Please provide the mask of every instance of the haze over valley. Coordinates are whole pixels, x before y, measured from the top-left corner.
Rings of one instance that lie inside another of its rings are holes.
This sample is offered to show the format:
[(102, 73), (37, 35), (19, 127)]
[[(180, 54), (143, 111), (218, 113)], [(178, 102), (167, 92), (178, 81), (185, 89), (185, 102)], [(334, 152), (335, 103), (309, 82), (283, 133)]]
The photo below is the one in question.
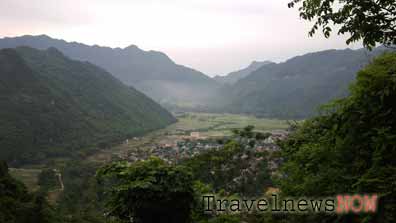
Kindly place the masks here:
[(0, 8), (0, 223), (290, 223), (368, 223), (396, 223), (396, 161), (396, 1), (290, 0), (147, 0), (83, 0), (1, 0)]
[(115, 48), (86, 45), (82, 43), (72, 42), (52, 38), (46, 35), (26, 36), (0, 39), (0, 48), (12, 48), (20, 46), (27, 46), (43, 50), (53, 47), (72, 59), (90, 62), (103, 68), (125, 84), (133, 87), (172, 111), (188, 111), (227, 112), (254, 115), (264, 117), (298, 119), (305, 118), (315, 113), (320, 105), (330, 100), (347, 95), (349, 85), (354, 78), (357, 71), (370, 62), (372, 57), (386, 50), (378, 48), (372, 52), (363, 49), (355, 50), (328, 50), (306, 54), (278, 63), (268, 61), (260, 62), (254, 61), (247, 67), (223, 76), (217, 76), (211, 78), (201, 72), (176, 63), (169, 58), (165, 53), (157, 51), (144, 51), (133, 45), (123, 48)]

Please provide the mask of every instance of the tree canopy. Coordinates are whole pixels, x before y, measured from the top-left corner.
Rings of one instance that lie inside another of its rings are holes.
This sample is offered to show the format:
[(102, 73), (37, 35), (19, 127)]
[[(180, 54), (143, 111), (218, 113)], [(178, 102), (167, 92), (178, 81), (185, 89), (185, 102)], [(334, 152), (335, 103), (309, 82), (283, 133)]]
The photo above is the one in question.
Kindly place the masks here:
[(107, 204), (108, 210), (108, 214), (129, 223), (132, 218), (134, 222), (158, 222), (181, 223), (190, 222), (191, 215), (191, 211), (194, 200), (193, 184), (192, 175), (185, 167), (168, 165), (163, 161), (158, 158), (151, 158), (146, 161), (139, 161), (133, 164), (125, 162), (114, 163), (98, 171), (98, 179), (106, 179), (110, 184), (109, 198)]
[(17, 223), (21, 222), (28, 223), (34, 223), (38, 222), (43, 223), (55, 223), (53, 222), (61, 223), (62, 221), (56, 214), (52, 207), (50, 207), (45, 197), (40, 194), (35, 194), (29, 193), (25, 185), (12, 177), (9, 172), (8, 165), (4, 161), (0, 161), (0, 222), (5, 223)]
[(288, 4), (289, 8), (293, 7), (297, 4), (299, 5), (300, 17), (309, 21), (314, 21), (314, 24), (309, 33), (310, 36), (314, 35), (317, 30), (321, 29), (326, 38), (329, 37), (332, 30), (331, 25), (340, 26), (337, 34), (345, 34), (349, 32), (350, 36), (347, 40), (347, 44), (357, 41), (362, 40), (365, 47), (370, 48), (374, 47), (377, 42), (388, 46), (396, 44), (396, 2), (393, 0), (294, 0)]
[[(332, 103), (326, 106), (324, 114), (308, 120), (293, 133), (286, 141), (281, 143), (282, 151), (285, 162), (283, 168), (284, 177), (280, 180), (280, 186), (283, 193), (293, 196), (330, 196), (341, 193), (377, 193), (380, 197), (379, 209), (377, 215), (361, 216), (362, 222), (394, 222), (396, 210), (395, 202), (396, 194), (396, 165), (395, 161), (396, 151), (396, 101), (396, 54), (390, 53), (379, 57), (371, 64), (358, 73), (357, 80), (351, 88), (351, 96)], [(350, 222), (347, 216), (343, 216), (346, 222)]]

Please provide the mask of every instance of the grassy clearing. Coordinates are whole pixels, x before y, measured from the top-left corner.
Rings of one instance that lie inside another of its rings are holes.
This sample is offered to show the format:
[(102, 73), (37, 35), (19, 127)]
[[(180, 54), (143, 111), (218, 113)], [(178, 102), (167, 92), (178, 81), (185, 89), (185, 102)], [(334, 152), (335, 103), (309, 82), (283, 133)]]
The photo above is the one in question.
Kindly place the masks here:
[(170, 144), (180, 140), (183, 136), (187, 136), (192, 132), (200, 132), (200, 135), (204, 137), (220, 137), (227, 136), (232, 134), (231, 129), (240, 129), (248, 125), (253, 125), (257, 131), (262, 131), (285, 130), (288, 126), (286, 121), (282, 120), (257, 118), (253, 116), (230, 114), (193, 113), (185, 113), (178, 116), (178, 122), (171, 125), (163, 129), (152, 132), (136, 139), (129, 139), (128, 144), (124, 143), (113, 147), (110, 149), (101, 151), (90, 156), (86, 160), (95, 162), (104, 163), (110, 162), (115, 157), (121, 157), (129, 151), (137, 149), (148, 150), (154, 146), (160, 144)]
[(37, 191), (39, 188), (38, 181), (38, 177), (41, 172), (41, 170), (39, 169), (22, 169), (10, 168), (10, 173), (13, 177), (22, 182), (26, 185), (30, 192), (31, 191)]
[(202, 133), (207, 136), (222, 136), (231, 134), (231, 129), (239, 129), (249, 125), (255, 126), (256, 130), (263, 131), (282, 130), (287, 128), (288, 126), (285, 120), (268, 119), (258, 118), (253, 116), (230, 114), (221, 114), (199, 113), (186, 113), (178, 118), (178, 122), (174, 124), (163, 130), (171, 134), (180, 130), (183, 131), (197, 131)]

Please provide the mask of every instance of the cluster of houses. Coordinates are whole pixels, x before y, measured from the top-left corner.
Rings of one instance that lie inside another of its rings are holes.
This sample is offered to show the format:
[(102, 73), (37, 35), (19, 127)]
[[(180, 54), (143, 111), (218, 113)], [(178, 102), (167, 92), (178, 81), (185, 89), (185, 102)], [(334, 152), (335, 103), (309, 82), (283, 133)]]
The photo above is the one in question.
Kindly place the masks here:
[[(197, 132), (193, 132), (188, 135), (181, 137), (176, 140), (170, 142), (153, 144), (149, 148), (141, 149), (138, 148), (129, 150), (121, 159), (131, 161), (145, 160), (151, 156), (156, 156), (170, 163), (176, 163), (180, 160), (193, 157), (205, 151), (222, 148), (224, 142), (228, 139), (223, 137), (221, 141), (219, 138), (209, 138), (203, 137)], [(287, 132), (283, 131), (270, 132), (272, 133), (269, 137), (263, 140), (256, 140), (252, 143), (253, 139), (237, 138), (235, 139), (248, 150), (259, 152), (268, 152), (270, 153), (278, 151), (279, 149), (275, 142), (283, 139), (287, 137)], [(278, 166), (274, 163), (271, 167), (275, 168)]]
[(128, 156), (123, 158), (132, 161), (145, 160), (151, 156), (155, 156), (160, 158), (165, 161), (172, 163), (178, 162), (179, 160), (184, 159), (191, 157), (208, 150), (213, 149), (219, 149), (222, 145), (213, 139), (183, 139), (170, 143), (163, 143), (152, 145), (150, 149), (146, 149), (143, 151), (138, 149), (130, 150)]
[[(150, 142), (143, 148), (132, 148), (121, 157), (117, 157), (123, 160), (127, 160), (132, 162), (141, 160), (145, 160), (152, 156), (156, 156), (169, 163), (179, 163), (179, 161), (192, 157), (209, 150), (214, 150), (221, 149), (228, 140), (235, 140), (245, 149), (240, 153), (236, 154), (231, 158), (241, 164), (240, 174), (229, 183), (228, 188), (238, 188), (254, 179), (260, 179), (267, 178), (263, 172), (263, 165), (266, 165), (267, 172), (270, 176), (279, 175), (279, 167), (282, 162), (282, 158), (278, 155), (280, 150), (275, 141), (284, 139), (288, 136), (286, 131), (273, 131), (269, 136), (264, 139), (248, 138), (234, 136), (230, 137), (214, 138), (209, 138), (203, 137), (198, 133), (193, 133), (169, 137), (160, 142)], [(136, 137), (133, 141), (140, 141)], [(229, 167), (224, 166), (226, 171)]]

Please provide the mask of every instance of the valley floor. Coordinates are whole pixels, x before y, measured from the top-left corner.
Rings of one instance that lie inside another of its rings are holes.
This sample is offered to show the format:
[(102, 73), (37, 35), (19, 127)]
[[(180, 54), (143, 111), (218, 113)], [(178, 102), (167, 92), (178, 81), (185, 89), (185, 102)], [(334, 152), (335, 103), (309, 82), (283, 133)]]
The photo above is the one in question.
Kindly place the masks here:
[[(163, 158), (161, 153), (157, 155), (155, 151), (168, 149), (185, 146), (179, 144), (187, 141), (192, 142), (197, 141), (201, 144), (200, 149), (206, 146), (215, 147), (213, 141), (232, 135), (232, 129), (240, 129), (250, 125), (254, 126), (256, 131), (265, 132), (284, 132), (288, 126), (287, 121), (283, 120), (257, 118), (253, 116), (230, 114), (198, 113), (180, 113), (175, 115), (179, 121), (163, 129), (152, 132), (142, 137), (137, 137), (125, 140), (125, 142), (110, 149), (96, 153), (89, 157), (87, 160), (99, 162), (108, 162), (117, 159), (127, 159), (131, 152), (136, 153), (146, 153), (142, 156), (158, 155)], [(185, 145), (191, 148), (193, 145)]]
[[(111, 148), (100, 150), (84, 158), (84, 162), (90, 162), (102, 165), (117, 160), (127, 160), (132, 161), (146, 158), (153, 155), (158, 156), (170, 162), (176, 157), (175, 152), (184, 151), (183, 156), (192, 156), (208, 148), (217, 147), (216, 140), (232, 135), (232, 129), (240, 129), (250, 125), (255, 126), (255, 131), (283, 134), (288, 126), (287, 122), (284, 120), (266, 119), (258, 118), (252, 116), (229, 114), (192, 113), (179, 113), (175, 115), (179, 121), (163, 129), (152, 132), (141, 137), (136, 137), (126, 140), (122, 143)], [(11, 174), (18, 179), (25, 183), (31, 191), (36, 191), (39, 187), (37, 183), (40, 170), (44, 166), (38, 165), (36, 166), (29, 166), (18, 169), (12, 169)], [(52, 162), (61, 165), (66, 162), (68, 158), (61, 158)]]

